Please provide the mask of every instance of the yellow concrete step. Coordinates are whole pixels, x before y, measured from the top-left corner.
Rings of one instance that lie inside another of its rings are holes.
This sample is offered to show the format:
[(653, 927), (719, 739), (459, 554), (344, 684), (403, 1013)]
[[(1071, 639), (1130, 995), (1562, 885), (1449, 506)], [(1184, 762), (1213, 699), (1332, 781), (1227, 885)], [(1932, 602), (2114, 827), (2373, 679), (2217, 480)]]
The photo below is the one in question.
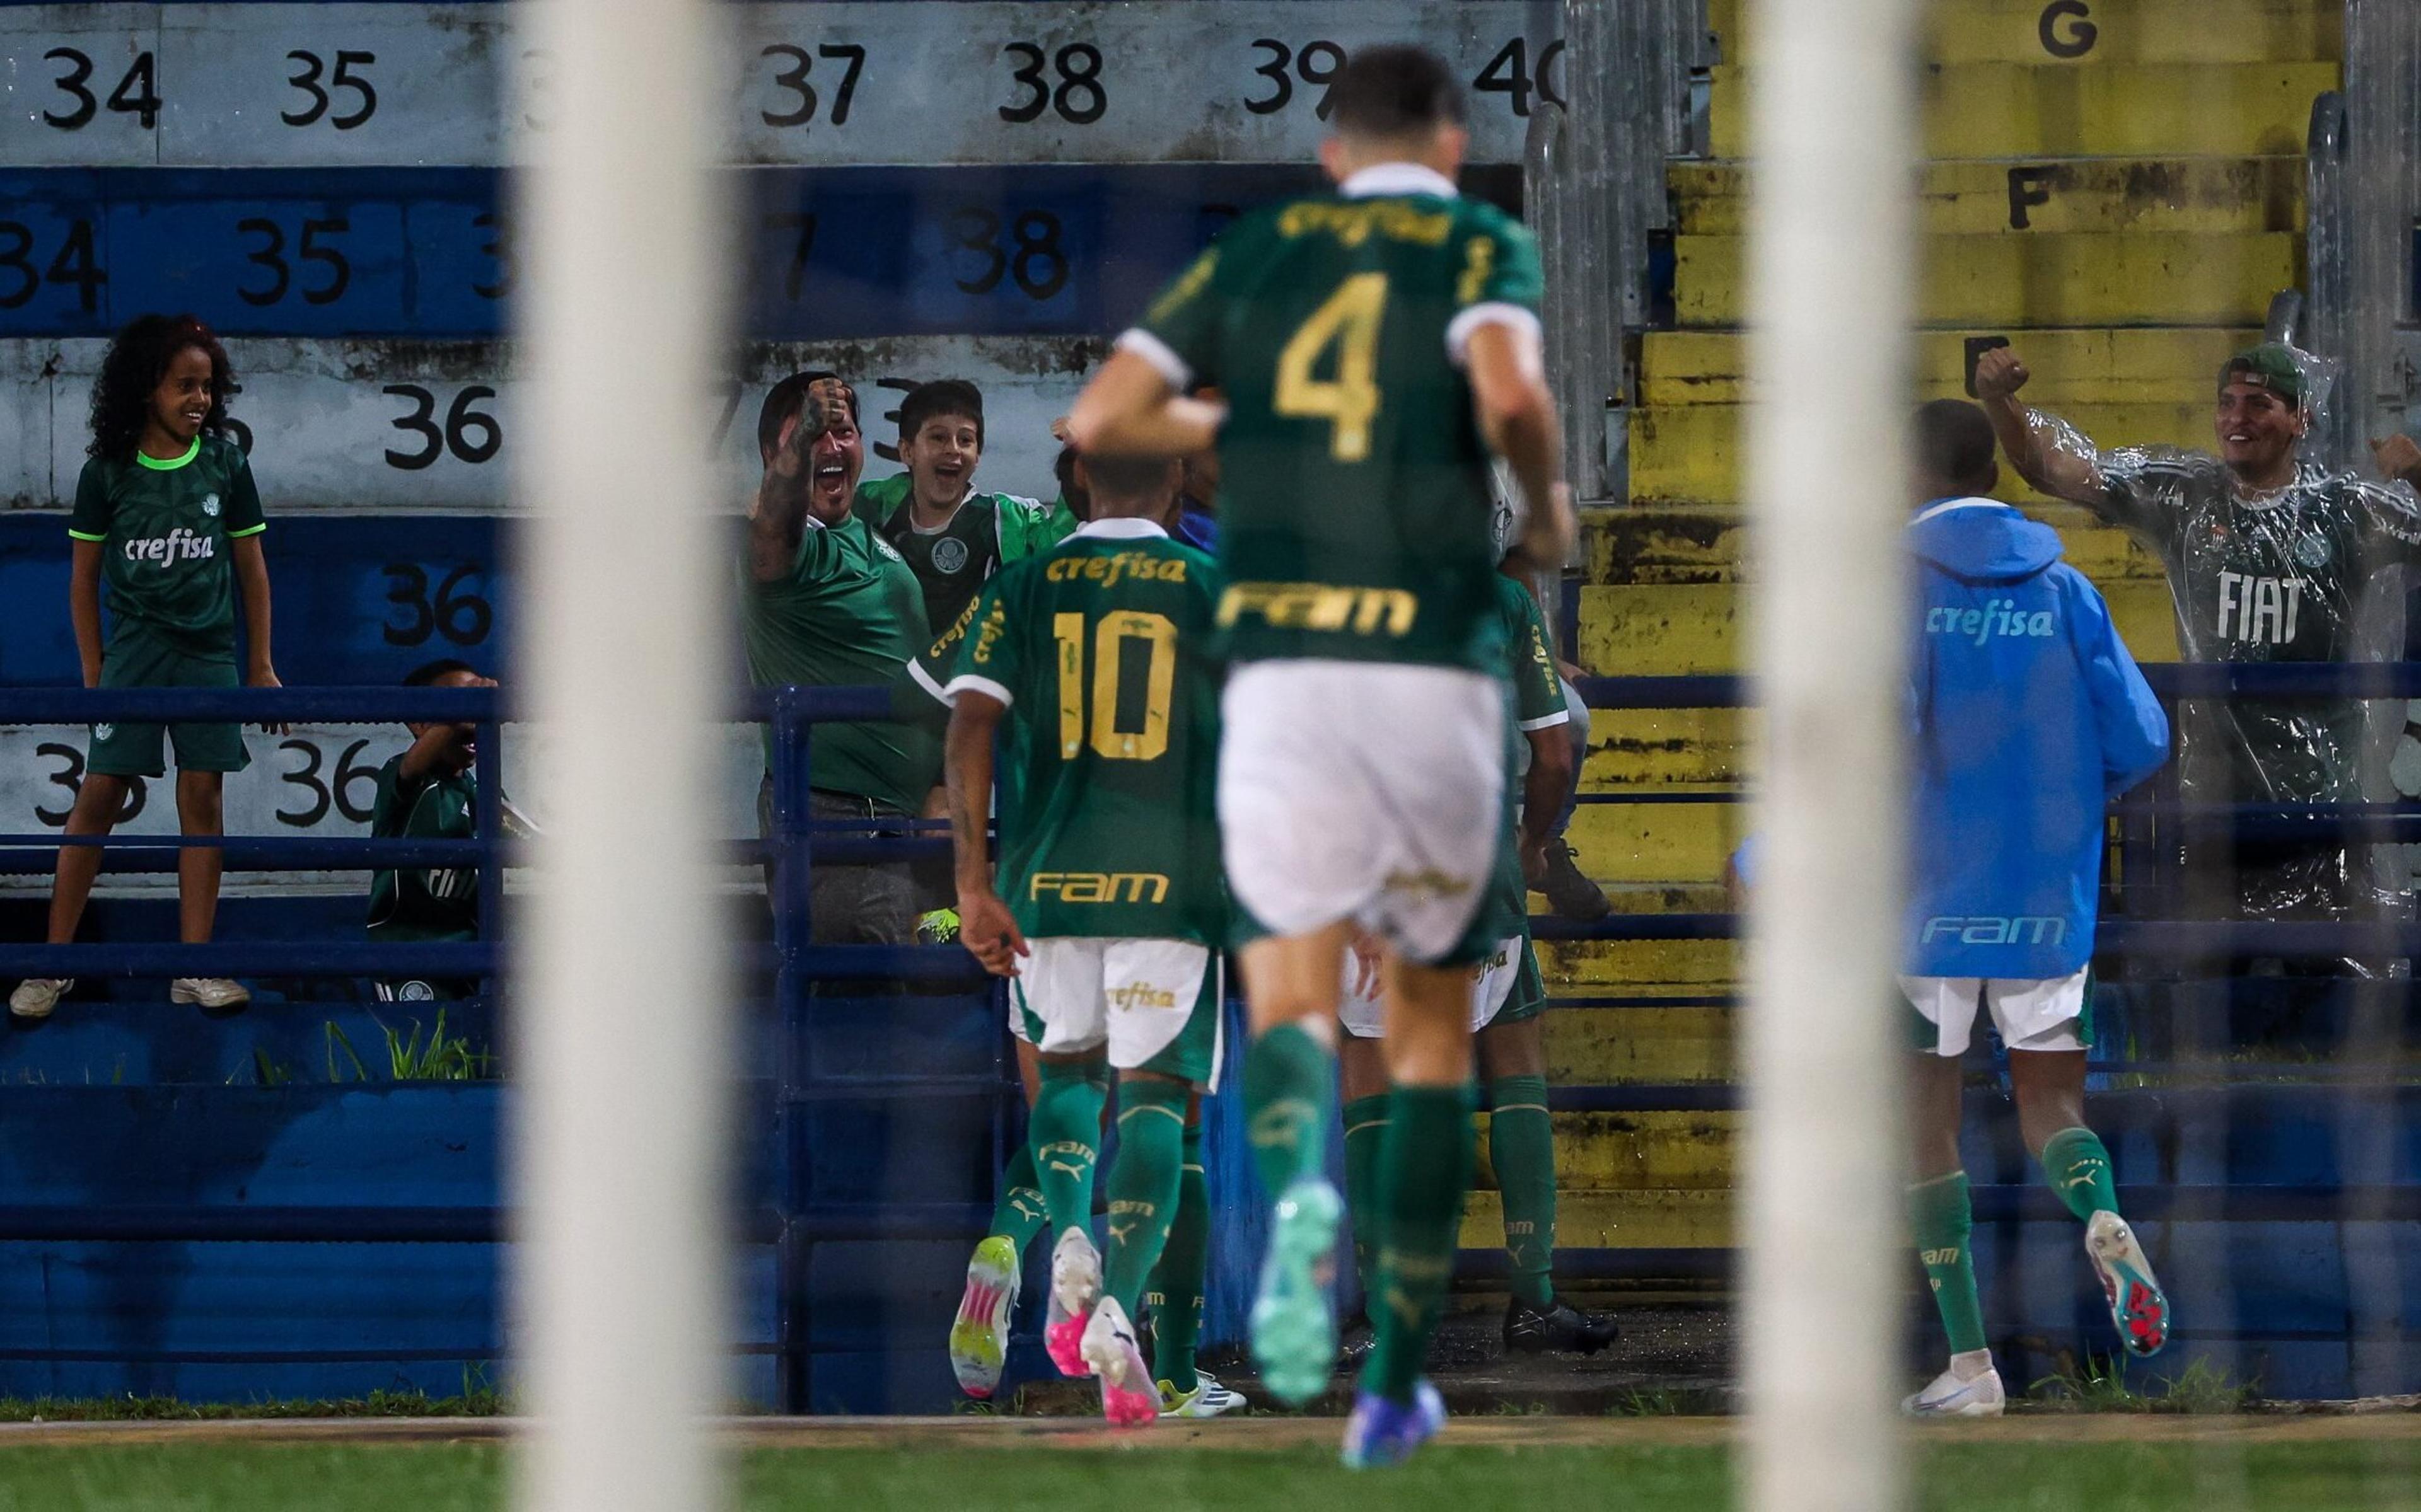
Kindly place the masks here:
[[(2301, 157), (2212, 157), (2159, 159), (2102, 158), (2062, 161), (1958, 161), (1927, 163), (1922, 172), (1921, 227), (1932, 234), (1987, 234), (2013, 230), (2103, 234), (2148, 230), (2212, 235), (2300, 231), (2304, 162)], [(1667, 178), (1679, 214), (1680, 234), (1736, 235), (1745, 233), (1752, 169), (1742, 162), (1675, 163)]]
[[(1928, 238), (1915, 322), (1934, 328), (2054, 326), (2245, 326), (2260, 323), (2273, 294), (2296, 283), (2298, 238), (2283, 233), (2218, 237), (2162, 233), (2116, 236), (2006, 234)], [(1676, 306), (1678, 323), (1696, 327), (1739, 327), (1745, 311), (1743, 238), (1677, 236)]]
[[(1580, 941), (1540, 941), (1534, 947), (1554, 996), (1619, 992), (1628, 995), (1695, 996), (1729, 990), (1740, 975), (1735, 946), (1730, 941), (1663, 942)], [(1609, 894), (1630, 887), (1672, 887), (1706, 895), (1703, 902), (1677, 912), (1723, 912), (1719, 867), (1704, 876), (1659, 879), (1649, 883), (1606, 883)]]
[[(1917, 339), (1915, 401), (1965, 397), (1970, 340), (2004, 336), (2017, 345), (2034, 376), (2025, 397), (2047, 407), (2133, 405), (2210, 405), (2220, 366), (2229, 356), (2262, 338), (2257, 326), (2232, 329), (2200, 327), (1927, 332)], [(1736, 331), (1663, 330), (1645, 334), (1640, 366), (1641, 403), (1648, 409), (1688, 405), (1735, 405), (1747, 397), (1747, 343)]]
[[(1647, 883), (1675, 881), (1712, 882), (1720, 880), (1725, 861), (1744, 836), (1750, 810), (1743, 803), (1717, 801), (1705, 803), (1603, 803), (1580, 805), (1567, 833), (1587, 875), (1602, 881)], [(1662, 962), (1652, 974), (1666, 975), (1672, 967)], [(1677, 964), (1681, 952), (1675, 950), (1667, 957)]]
[[(1584, 663), (1610, 673), (1645, 676), (1739, 672), (1745, 662), (1744, 598), (1732, 584), (1588, 585), (1581, 589), (1579, 638)], [(2154, 577), (2108, 580), (2100, 583), (2119, 631), (2140, 662), (2177, 661), (2176, 631), (2166, 582)], [(1596, 814), (1617, 805), (1585, 805), (1575, 824), (1589, 824), (1604, 844), (1631, 850), (1650, 846), (1650, 834), (1659, 827), (1636, 818), (1619, 823), (1596, 818)], [(1659, 875), (1696, 879), (1709, 874), (1698, 870), (1660, 874), (1628, 870), (1598, 874), (1651, 881)]]
[[(1554, 1114), (1558, 1192), (1567, 1194), (1586, 1192), (1650, 1192), (1662, 1191), (1727, 1189), (1735, 1178), (1734, 1148), (1741, 1133), (1741, 1115), (1733, 1113), (1658, 1113), (1626, 1114)], [(1479, 1190), (1499, 1190), (1490, 1161), (1486, 1118), (1481, 1119)]]
[[(1739, 1075), (1736, 1010), (1728, 1007), (1679, 1006), (1598, 1008), (1557, 1005), (1544, 1018), (1549, 1082), (1554, 1085), (1726, 1082)], [(1627, 984), (1617, 990), (1629, 994), (1636, 990)], [(1676, 995), (1709, 996), (1704, 990)], [(1637, 996), (1667, 996), (1637, 990)]]
[[(1744, 498), (1744, 431), (1751, 411), (1748, 406), (1698, 405), (1632, 410), (1629, 427), (1629, 475), (1632, 498), (1656, 504), (1736, 502)], [(2214, 445), (2212, 406), (2207, 397), (2187, 404), (2081, 406), (2059, 403), (2046, 397), (2043, 407), (2060, 414), (2102, 444), (2153, 444), (2207, 449)], [(2035, 496), (2022, 479), (2006, 468), (1994, 495), (2021, 505)]]
[[(1923, 144), (1928, 158), (2301, 156), (2312, 101), (2338, 86), (2341, 70), (2335, 62), (2143, 63), (2092, 69), (2006, 63), (1963, 63), (1929, 69), (1923, 81)], [(1751, 153), (1746, 70), (1727, 65), (1713, 71), (1710, 157), (1745, 158)]]
[[(2324, 0), (2114, 0), (2046, 5), (2045, 0), (1938, 0), (1926, 8), (1926, 57), (1941, 63), (1990, 62), (2062, 64), (2072, 67), (2141, 62), (2226, 63), (2336, 59), (2343, 55), (2342, 4)], [(1709, 18), (1727, 62), (1746, 62), (1755, 55), (1754, 29), (1744, 24), (1745, 0), (1711, 0)]]
[[(1644, 1192), (1565, 1192), (1558, 1193), (1557, 1243), (1560, 1248), (1697, 1249), (1729, 1247), (1733, 1242), (1733, 1196), (1729, 1191), (1682, 1189)], [(1503, 1246), (1501, 1198), (1495, 1192), (1474, 1192), (1467, 1200), (1460, 1243), (1466, 1249), (1494, 1249)]]
[[(1583, 511), (1584, 545), (1589, 583), (1607, 585), (1669, 585), (1738, 582), (1748, 533), (1744, 509), (1733, 504), (1601, 506)], [(2028, 497), (2016, 500), (2030, 517), (2049, 524), (2061, 534), (2066, 559), (2101, 585), (2126, 578), (2160, 579), (2163, 571), (2157, 558), (2121, 531), (2100, 521), (2079, 507)], [(1607, 725), (1604, 731), (1627, 730), (1645, 742), (1674, 739), (1667, 725)], [(1676, 770), (1653, 776), (1652, 781), (1712, 781), (1720, 778)], [(2095, 438), (2104, 445), (2125, 444), (2133, 438), (2113, 431)], [(1609, 710), (1600, 717), (1648, 719), (1663, 710), (1625, 716)], [(1712, 717), (1710, 710), (1690, 717)]]

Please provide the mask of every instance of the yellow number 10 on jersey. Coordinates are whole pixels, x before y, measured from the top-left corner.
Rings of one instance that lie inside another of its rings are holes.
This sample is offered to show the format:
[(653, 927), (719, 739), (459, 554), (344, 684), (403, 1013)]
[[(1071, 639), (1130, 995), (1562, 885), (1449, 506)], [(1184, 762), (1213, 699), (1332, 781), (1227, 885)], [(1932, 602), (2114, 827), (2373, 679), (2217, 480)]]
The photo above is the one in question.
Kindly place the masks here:
[[(1139, 611), (1117, 611), (1102, 617), (1094, 631), (1089, 742), (1094, 753), (1106, 759), (1149, 761), (1166, 753), (1176, 663), (1176, 628), (1165, 616)], [(1086, 742), (1086, 616), (1079, 613), (1054, 614), (1053, 625), (1058, 654), (1058, 700), (1060, 745), (1063, 760), (1075, 758)], [(1142, 731), (1127, 733), (1117, 728), (1122, 648), (1129, 637), (1148, 642), (1148, 661)]]
[[(1332, 423), (1331, 455), (1338, 462), (1358, 462), (1369, 457), (1372, 422), (1382, 407), (1375, 371), (1378, 338), (1388, 290), (1386, 274), (1366, 272), (1348, 278), (1289, 339), (1279, 357), (1273, 409), (1280, 415), (1327, 419)], [(1337, 349), (1335, 379), (1322, 382), (1312, 377), (1313, 368), (1332, 346)]]

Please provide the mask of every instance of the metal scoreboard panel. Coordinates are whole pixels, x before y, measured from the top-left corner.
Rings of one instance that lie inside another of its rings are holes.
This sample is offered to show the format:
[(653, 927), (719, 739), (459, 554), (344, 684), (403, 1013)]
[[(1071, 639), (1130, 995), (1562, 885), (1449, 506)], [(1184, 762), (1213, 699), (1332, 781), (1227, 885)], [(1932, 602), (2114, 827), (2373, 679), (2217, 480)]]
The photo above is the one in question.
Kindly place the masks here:
[[(1524, 31), (1529, 8), (1518, 0), (1148, 0), (1071, 7), (981, 0), (923, 6), (845, 1), (733, 8), (726, 130), (735, 162), (804, 166), (1307, 162), (1319, 138), (1326, 83), (1351, 49), (1383, 40), (1419, 39), (1449, 57), (1473, 91), (1473, 160), (1518, 163), (1529, 114), (1562, 92), (1560, 42)], [(0, 6), (0, 162), (12, 165), (195, 166), (502, 165), (517, 161), (523, 133), (546, 129), (545, 59), (532, 55), (529, 93), (507, 102), (523, 55), (514, 8), (504, 5), (242, 4)]]
[[(242, 390), (230, 408), (272, 518), (286, 513), (508, 512), (520, 388), (506, 343), (257, 338), (226, 343)], [(1050, 499), (1055, 491), (1051, 421), (1064, 414), (1104, 347), (1098, 339), (1062, 337), (914, 337), (859, 342), (761, 344), (749, 349), (739, 376), (713, 396), (713, 435), (700, 439), (723, 463), (728, 511), (738, 513), (758, 475), (754, 422), (770, 385), (793, 370), (828, 369), (844, 374), (858, 387), (865, 414), (867, 478), (895, 473), (898, 400), (917, 382), (949, 376), (973, 381), (986, 396), (987, 446), (975, 480), (980, 488)], [(0, 507), (68, 508), (85, 459), (90, 388), (104, 343), (86, 338), (63, 341), (0, 339)]]

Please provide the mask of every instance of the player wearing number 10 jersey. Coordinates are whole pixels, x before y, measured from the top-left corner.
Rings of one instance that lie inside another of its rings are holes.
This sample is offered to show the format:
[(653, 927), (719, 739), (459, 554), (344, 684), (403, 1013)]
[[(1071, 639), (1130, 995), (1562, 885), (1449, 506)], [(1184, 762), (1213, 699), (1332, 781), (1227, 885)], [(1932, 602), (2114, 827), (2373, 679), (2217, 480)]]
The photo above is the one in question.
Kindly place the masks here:
[(1503, 817), (1505, 714), (1488, 475), (1492, 451), (1510, 464), (1529, 511), (1519, 539), (1530, 563), (1559, 567), (1572, 538), (1570, 504), (1557, 475), (1558, 434), (1539, 360), (1539, 266), (1531, 238), (1505, 214), (1460, 198), (1453, 180), (1466, 147), (1462, 91), (1443, 60), (1415, 47), (1369, 47), (1337, 71), (1322, 163), (1337, 189), (1240, 219), (1152, 306), (1078, 400), (1070, 426), (1080, 452), (1191, 454), (1215, 443), (1223, 471), (1220, 626), (1233, 665), (1224, 696), (1219, 808), (1226, 866), (1240, 909), (1268, 933), (1242, 952), (1256, 1038), (1245, 1067), (1246, 1112), (1263, 1178), (1279, 1202), (1251, 1331), (1267, 1386), (1294, 1403), (1325, 1389), (1336, 1333), (1323, 1279), (1342, 1204), (1323, 1173), (1343, 959), (1357, 927), (1385, 940), (1385, 1054), (1395, 1088), (1378, 1192), (1381, 1248), (1375, 1343), (1345, 1450), (1350, 1465), (1395, 1463), (1434, 1432), (1443, 1411), (1419, 1370), (1448, 1282), (1472, 1135), (1468, 968), (1496, 947), (1479, 915)]
[[(1164, 1249), (1200, 1255), (1205, 1230), (1170, 1244), (1188, 1190), (1190, 1101), (1215, 1082), (1219, 1063), (1220, 951), (1228, 925), (1212, 815), (1218, 728), (1216, 667), (1208, 657), (1218, 570), (1206, 554), (1168, 538), (1179, 472), (1174, 460), (1105, 459), (1089, 467), (1095, 517), (1062, 544), (1000, 573), (978, 599), (945, 692), (953, 707), (946, 750), (963, 943), (992, 971), (1011, 978), (1011, 1009), (1042, 1062), (1028, 1144), (1055, 1241), (1045, 1345), (1065, 1374), (1101, 1378), (1105, 1413), (1116, 1424), (1144, 1423), (1199, 1389), (1189, 1357), (1193, 1283), (1164, 1277), (1159, 1362), (1170, 1386), (1159, 1395), (1139, 1353), (1132, 1317)], [(1090, 1241), (1093, 1176), (1110, 1071), (1118, 1074), (1118, 1156), (1108, 1177), (1107, 1264)], [(999, 885), (984, 840), (998, 733)], [(1014, 1255), (1005, 1255), (1000, 1286), (1012, 1284)]]

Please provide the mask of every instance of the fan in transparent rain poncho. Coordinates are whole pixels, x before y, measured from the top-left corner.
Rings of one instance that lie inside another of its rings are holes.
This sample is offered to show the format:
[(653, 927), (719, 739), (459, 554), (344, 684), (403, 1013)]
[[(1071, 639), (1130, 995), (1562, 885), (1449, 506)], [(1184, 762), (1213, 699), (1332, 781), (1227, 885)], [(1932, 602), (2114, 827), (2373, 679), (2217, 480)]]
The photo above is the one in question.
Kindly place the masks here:
[[(2326, 392), (2324, 362), (2284, 343), (2268, 342), (2234, 355), (2220, 371), (2215, 423), (2218, 454), (2144, 445), (2101, 452), (2070, 422), (2017, 402), (2030, 373), (2008, 347), (1980, 356), (1974, 385), (2015, 471), (2038, 491), (2077, 504), (2135, 536), (2161, 556), (2171, 589), (2181, 652), (2188, 662), (2326, 662), (2366, 659), (2357, 637), (2357, 609), (2376, 571), (2421, 560), (2421, 448), (2402, 434), (2371, 444), (2384, 482), (2330, 469), (2299, 452)], [(2189, 700), (2179, 711), (2179, 786), (2183, 800), (2193, 803), (2352, 802), (2362, 799), (2363, 706), (2355, 699)], [(2238, 841), (2219, 854), (2191, 854), (2185, 877), (2198, 914), (2330, 920), (2373, 915), (2384, 901), (2360, 856), (2339, 841)]]

